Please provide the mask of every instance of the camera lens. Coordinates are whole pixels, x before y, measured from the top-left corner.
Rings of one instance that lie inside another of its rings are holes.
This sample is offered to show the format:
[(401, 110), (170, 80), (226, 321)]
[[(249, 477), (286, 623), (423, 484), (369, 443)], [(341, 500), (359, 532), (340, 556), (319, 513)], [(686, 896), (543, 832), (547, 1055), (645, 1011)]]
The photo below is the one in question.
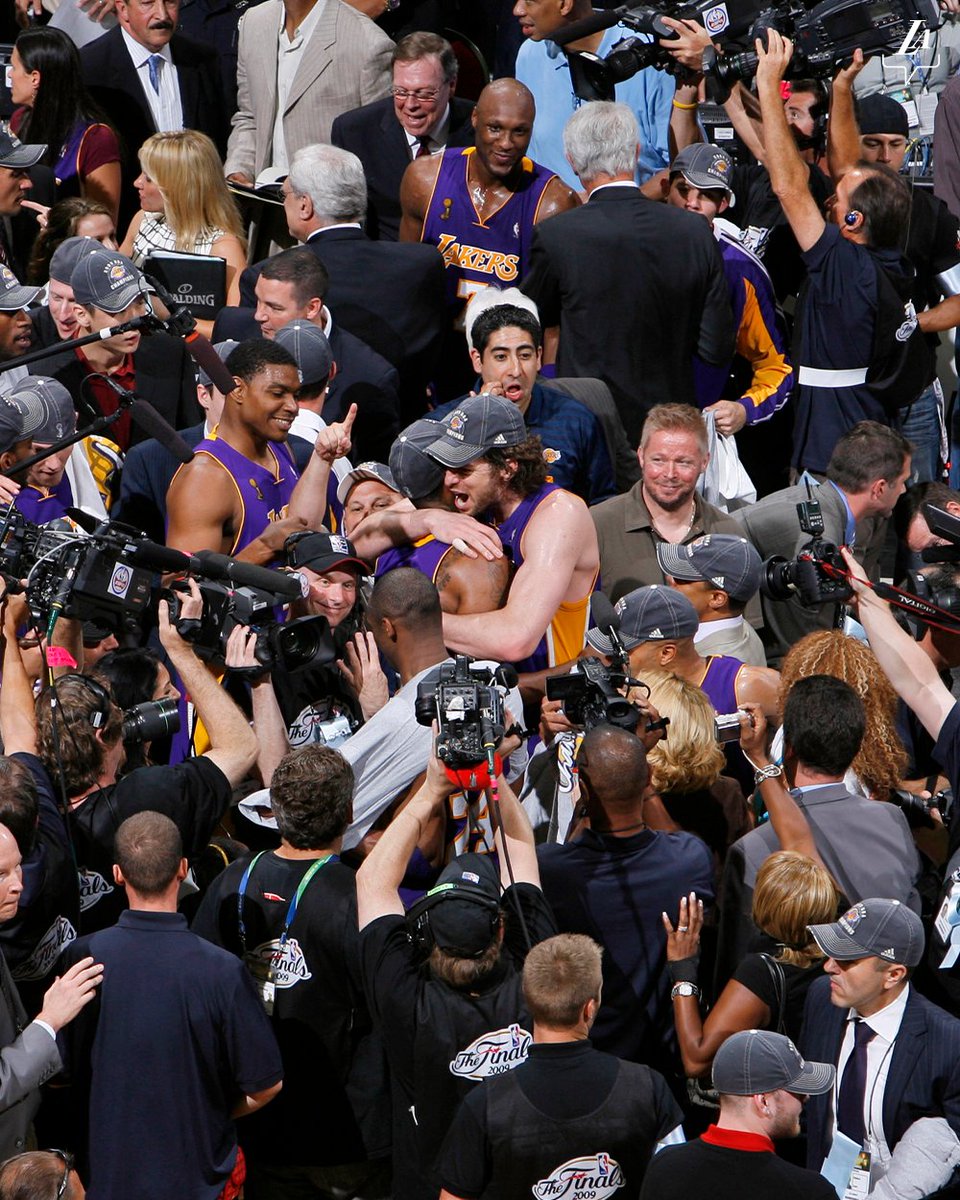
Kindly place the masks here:
[(124, 713), (122, 728), (122, 739), (127, 742), (146, 743), (177, 733), (180, 728), (180, 718), (177, 701), (170, 698), (157, 701), (147, 701), (132, 708)]

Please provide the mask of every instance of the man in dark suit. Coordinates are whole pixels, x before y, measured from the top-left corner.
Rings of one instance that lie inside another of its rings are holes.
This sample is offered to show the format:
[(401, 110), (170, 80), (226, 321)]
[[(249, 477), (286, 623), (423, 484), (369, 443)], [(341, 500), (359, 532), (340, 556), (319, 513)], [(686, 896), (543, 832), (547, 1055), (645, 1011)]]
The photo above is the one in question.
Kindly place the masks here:
[(137, 196), (131, 184), (139, 173), (138, 152), (144, 141), (157, 131), (190, 128), (206, 133), (214, 140), (222, 156), (225, 150), (227, 127), (217, 53), (210, 48), (174, 33), (178, 19), (179, 0), (157, 0), (145, 10), (138, 0), (116, 0), (119, 25), (80, 50), (84, 83), (113, 121), (121, 138), (123, 188), (118, 226), (122, 231), (138, 207)]
[[(954, 1175), (950, 1163), (960, 1131), (960, 1021), (923, 998), (909, 983), (911, 971), (923, 958), (924, 932), (920, 918), (897, 900), (870, 897), (855, 904), (835, 923), (808, 927), (826, 958), (826, 976), (812, 983), (806, 1005), (800, 1051), (807, 1057), (837, 1065), (837, 1093), (811, 1097), (807, 1107), (808, 1167), (819, 1170), (839, 1132), (870, 1151), (870, 1180), (886, 1175), (890, 1186), (903, 1169), (915, 1194), (936, 1194)], [(932, 1159), (912, 1157), (910, 1146), (918, 1120), (940, 1117), (947, 1123), (933, 1136), (944, 1139), (944, 1153)], [(957, 1194), (953, 1187), (943, 1196)]]
[(400, 186), (406, 168), (414, 158), (440, 153), (448, 147), (468, 146), (474, 143), (474, 130), (470, 119), (474, 103), (454, 97), (459, 63), (449, 42), (433, 33), (417, 32), (401, 39), (392, 56), (393, 96), (344, 113), (333, 121), (331, 143), (355, 154), (361, 161), (368, 185), (367, 234), (372, 238), (397, 242), (401, 217)]
[(637, 447), (644, 418), (651, 405), (667, 400), (694, 403), (693, 355), (717, 367), (729, 361), (733, 351), (734, 327), (719, 248), (707, 224), (691, 214), (649, 201), (633, 183), (639, 133), (635, 116), (625, 104), (592, 104), (583, 105), (567, 122), (564, 134), (565, 147), (589, 197), (587, 204), (535, 225), (529, 270), (520, 288), (536, 302), (544, 328), (560, 326), (557, 374), (600, 378), (610, 386), (631, 445)]
[(388, 461), (390, 447), (400, 428), (397, 370), (383, 357), (339, 325), (338, 314), (330, 310), (325, 302), (330, 280), (322, 263), (306, 248), (300, 247), (282, 252), (266, 262), (256, 285), (257, 310), (235, 308), (222, 310), (214, 326), (214, 342), (233, 337), (240, 341), (261, 336), (272, 339), (280, 328), (296, 319), (312, 321), (327, 334), (337, 371), (331, 379), (321, 416), (328, 424), (341, 420), (354, 402), (358, 407), (358, 418), (352, 432), (356, 460)]
[[(816, 675), (801, 679), (790, 689), (783, 712), (783, 770), (772, 766), (768, 758), (752, 756), (757, 785), (776, 774), (785, 778), (806, 817), (820, 857), (848, 901), (857, 901), (878, 889), (919, 913), (920, 899), (916, 888), (921, 863), (904, 814), (893, 805), (879, 803), (848, 791), (843, 780), (860, 748), (865, 730), (864, 703), (850, 685), (830, 676)], [(769, 821), (748, 833), (730, 846), (724, 868), (716, 972), (716, 982), (721, 987), (741, 960), (756, 932), (751, 916), (756, 874), (767, 857), (782, 847)]]
[[(325, 299), (337, 317), (337, 323), (397, 367), (404, 425), (425, 412), (427, 386), (433, 375), (442, 343), (446, 321), (443, 260), (431, 246), (370, 240), (361, 228), (369, 194), (360, 160), (352, 153), (323, 143), (302, 148), (294, 158), (283, 186), (285, 213), (289, 232), (315, 254), (330, 277)], [(254, 309), (257, 303), (255, 290), (264, 262), (246, 268), (240, 277), (241, 304)]]
[[(31, 372), (54, 377), (68, 389), (81, 416), (113, 413), (118, 408), (118, 393), (105, 378), (107, 374), (118, 387), (137, 393), (175, 430), (195, 423), (202, 413), (196, 399), (196, 380), (193, 365), (181, 340), (161, 331), (143, 337), (139, 329), (100, 340), (80, 349), (56, 352), (32, 365)], [(145, 314), (145, 278), (126, 257), (95, 244), (74, 271), (71, 280), (78, 320), (77, 337), (104, 330)], [(109, 435), (124, 451), (132, 444), (145, 439), (147, 432), (131, 422), (127, 413), (111, 426)]]

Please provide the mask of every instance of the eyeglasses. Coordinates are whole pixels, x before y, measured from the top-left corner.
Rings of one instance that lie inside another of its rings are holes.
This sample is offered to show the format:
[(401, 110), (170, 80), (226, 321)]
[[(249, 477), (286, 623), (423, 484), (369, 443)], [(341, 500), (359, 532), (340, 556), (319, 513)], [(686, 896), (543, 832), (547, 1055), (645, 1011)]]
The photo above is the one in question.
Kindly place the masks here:
[(5, 1168), (22, 1157), (31, 1156), (41, 1153), (46, 1153), (56, 1155), (61, 1159), (64, 1169), (54, 1200), (62, 1200), (66, 1193), (74, 1163), (73, 1155), (60, 1149), (52, 1148), (45, 1151), (27, 1151), (12, 1157), (3, 1164)]
[(410, 99), (414, 99), (422, 103), (431, 103), (437, 100), (440, 93), (440, 88), (410, 90), (400, 87), (391, 87), (391, 95), (397, 100), (404, 102)]

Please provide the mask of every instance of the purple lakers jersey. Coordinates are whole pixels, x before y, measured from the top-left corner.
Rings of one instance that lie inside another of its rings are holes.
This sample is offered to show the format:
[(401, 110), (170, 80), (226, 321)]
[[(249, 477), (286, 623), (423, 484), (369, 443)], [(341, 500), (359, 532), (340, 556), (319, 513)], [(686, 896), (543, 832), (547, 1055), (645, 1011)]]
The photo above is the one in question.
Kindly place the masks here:
[(379, 578), (390, 570), (399, 567), (411, 567), (419, 571), (435, 583), (440, 564), (451, 547), (447, 543), (438, 541), (431, 535), (411, 545), (394, 548), (385, 552), (378, 557), (374, 575)]
[(546, 187), (555, 176), (545, 168), (527, 158), (522, 159), (520, 185), (502, 206), (482, 221), (470, 193), (467, 180), (468, 166), (475, 147), (447, 149), (444, 153), (422, 226), (421, 241), (438, 247), (445, 261), (448, 301), (452, 307), (462, 308), (475, 292), (491, 285), (503, 288), (517, 283), (527, 271), (533, 230)]
[(736, 693), (736, 681), (744, 665), (740, 660), (726, 655), (714, 655), (707, 658), (704, 674), (699, 686), (708, 697), (718, 716), (736, 712), (738, 705)]
[(51, 490), (39, 488), (32, 485), (24, 485), (15, 499), (15, 505), (27, 520), (42, 525), (66, 515), (66, 509), (74, 504), (72, 489), (68, 478), (65, 473), (57, 486)]
[(290, 449), (283, 443), (270, 443), (268, 449), (274, 461), (273, 470), (255, 463), (214, 434), (195, 446), (195, 455), (205, 455), (221, 466), (231, 478), (241, 501), (242, 518), (229, 551), (231, 555), (237, 554), (258, 537), (268, 525), (284, 518), (298, 478)]
[[(580, 600), (562, 602), (544, 634), (531, 656), (514, 664), (518, 672), (535, 672), (576, 658), (583, 648), (589, 616), (589, 599), (598, 581), (596, 577), (589, 593)], [(498, 529), (500, 540), (516, 571), (523, 564), (522, 541), (523, 533), (538, 507), (553, 493), (562, 490), (556, 484), (546, 483), (523, 499)]]

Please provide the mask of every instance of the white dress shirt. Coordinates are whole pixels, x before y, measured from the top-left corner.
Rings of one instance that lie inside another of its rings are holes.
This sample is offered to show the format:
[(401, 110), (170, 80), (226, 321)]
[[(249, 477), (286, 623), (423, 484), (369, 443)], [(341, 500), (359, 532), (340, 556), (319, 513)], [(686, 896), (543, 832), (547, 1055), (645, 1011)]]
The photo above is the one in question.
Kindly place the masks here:
[[(442, 119), (429, 135), (429, 151), (431, 156), (443, 153), (446, 148), (449, 135), (450, 119), (450, 107), (449, 102)], [(406, 137), (411, 158), (416, 158), (420, 147), (420, 138), (412, 134), (404, 128), (404, 133)]]
[[(910, 990), (909, 983), (891, 1004), (868, 1017), (861, 1018), (876, 1034), (867, 1045), (867, 1069), (864, 1093), (864, 1127), (867, 1137), (866, 1147), (878, 1162), (886, 1163), (892, 1154), (885, 1140), (882, 1115), (885, 1087), (895, 1043), (902, 1021)], [(849, 1009), (838, 1061), (831, 1122), (831, 1135), (835, 1134), (837, 1099), (845, 1067), (854, 1047), (854, 1019), (859, 1015), (855, 1009)]]
[(283, 129), (283, 120), (289, 94), (306, 46), (318, 23), (325, 7), (326, 0), (316, 0), (314, 6), (294, 32), (292, 39), (285, 33), (286, 9), (281, 5), (277, 55), (277, 105), (273, 132), (272, 155), (272, 168), (285, 174), (290, 167)]
[(121, 33), (149, 106), (158, 131), (178, 131), (184, 128), (183, 115), (177, 69), (173, 62), (169, 45), (156, 52), (162, 60), (159, 65), (159, 94), (150, 82), (149, 61), (154, 53), (132, 38), (124, 28)]

